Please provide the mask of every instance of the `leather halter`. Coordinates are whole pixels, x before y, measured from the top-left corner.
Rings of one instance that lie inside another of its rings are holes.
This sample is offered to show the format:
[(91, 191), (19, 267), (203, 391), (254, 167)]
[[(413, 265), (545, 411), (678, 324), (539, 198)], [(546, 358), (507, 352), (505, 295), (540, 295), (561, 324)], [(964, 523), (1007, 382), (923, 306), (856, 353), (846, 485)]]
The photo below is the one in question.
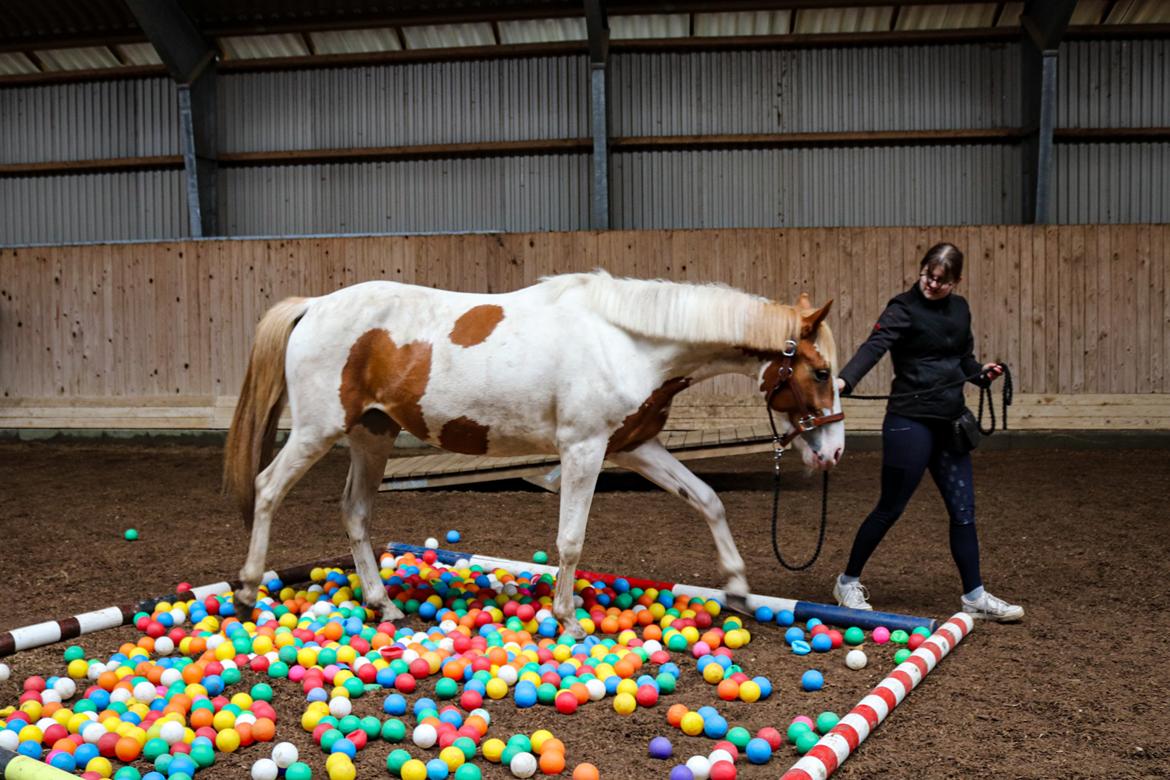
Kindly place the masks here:
[(779, 449), (785, 447), (799, 436), (818, 427), (843, 420), (845, 416), (843, 412), (821, 415), (807, 414), (792, 421), (795, 426), (793, 430), (783, 436), (779, 435), (772, 416), (772, 399), (786, 385), (792, 393), (798, 409), (806, 408), (798, 384), (790, 381), (794, 374), (794, 363), (798, 342), (789, 339), (779, 361), (777, 381), (766, 396), (766, 405), (775, 440)]

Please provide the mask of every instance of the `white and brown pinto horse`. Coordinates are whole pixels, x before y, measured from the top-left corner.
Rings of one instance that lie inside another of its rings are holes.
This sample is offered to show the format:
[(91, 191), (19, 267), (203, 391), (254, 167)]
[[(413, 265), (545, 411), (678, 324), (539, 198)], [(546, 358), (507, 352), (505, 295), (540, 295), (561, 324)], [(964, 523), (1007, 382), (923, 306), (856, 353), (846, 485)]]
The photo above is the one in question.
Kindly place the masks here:
[[(382, 281), (361, 283), (318, 298), (292, 298), (275, 305), (260, 322), (226, 446), (225, 479), (251, 529), (251, 544), (235, 597), (245, 615), (253, 606), (264, 567), (272, 515), (294, 483), (341, 438), (347, 436), (352, 459), (341, 510), (367, 605), (391, 620), (402, 616), (385, 592), (367, 533), (367, 521), (396, 435), (404, 429), (423, 441), (453, 452), (481, 455), (558, 454), (561, 461), (559, 565), (553, 612), (571, 634), (578, 636), (572, 589), (596, 482), (605, 458), (640, 474), (694, 507), (710, 525), (728, 597), (740, 606), (748, 588), (744, 564), (729, 530), (721, 500), (657, 441), (675, 394), (711, 376), (735, 372), (755, 379), (788, 433), (805, 432), (800, 447), (806, 466), (827, 470), (839, 461), (845, 444), (835, 383), (836, 349), (825, 319), (830, 303), (814, 311), (804, 295), (798, 307), (781, 304), (726, 287), (614, 278), (599, 272), (557, 276), (507, 294), (466, 294)], [(289, 438), (269, 466), (278, 419), (287, 398), (292, 420)]]

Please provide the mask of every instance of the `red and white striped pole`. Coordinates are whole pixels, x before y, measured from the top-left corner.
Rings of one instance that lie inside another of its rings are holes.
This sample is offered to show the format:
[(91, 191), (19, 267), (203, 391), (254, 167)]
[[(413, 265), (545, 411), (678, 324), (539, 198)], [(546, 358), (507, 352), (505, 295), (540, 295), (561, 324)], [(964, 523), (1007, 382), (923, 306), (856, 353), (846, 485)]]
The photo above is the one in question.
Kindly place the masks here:
[(906, 661), (899, 665), (866, 696), (827, 734), (783, 775), (781, 780), (824, 780), (833, 774), (837, 769), (908, 694), (974, 627), (974, 620), (966, 613), (956, 613), (918, 647)]

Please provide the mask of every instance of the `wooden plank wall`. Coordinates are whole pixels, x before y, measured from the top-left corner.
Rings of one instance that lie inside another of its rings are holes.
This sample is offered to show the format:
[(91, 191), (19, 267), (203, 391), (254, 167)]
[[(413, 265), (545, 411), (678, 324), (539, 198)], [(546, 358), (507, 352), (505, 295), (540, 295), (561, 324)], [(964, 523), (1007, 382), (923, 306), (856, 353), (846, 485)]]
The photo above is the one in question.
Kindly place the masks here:
[[(718, 281), (786, 302), (807, 290), (815, 301), (836, 300), (830, 321), (844, 354), (863, 341), (887, 299), (912, 284), (922, 252), (937, 240), (952, 240), (968, 255), (961, 292), (972, 302), (978, 356), (1006, 360), (1013, 368), (1020, 397), (1055, 419), (1089, 406), (1126, 406), (1127, 427), (1169, 427), (1170, 361), (1170, 225), (637, 231), (265, 240), (229, 240), (0, 249), (0, 427), (224, 427), (243, 372), (254, 326), (266, 307), (288, 295), (317, 295), (366, 279), (387, 279), (461, 290), (506, 291), (532, 283), (544, 275), (603, 267), (615, 274), (699, 282)], [(748, 380), (735, 377), (708, 382), (679, 397), (680, 407), (716, 407), (733, 418), (737, 404), (755, 398)], [(887, 360), (865, 380), (859, 392), (882, 392), (890, 380)]]

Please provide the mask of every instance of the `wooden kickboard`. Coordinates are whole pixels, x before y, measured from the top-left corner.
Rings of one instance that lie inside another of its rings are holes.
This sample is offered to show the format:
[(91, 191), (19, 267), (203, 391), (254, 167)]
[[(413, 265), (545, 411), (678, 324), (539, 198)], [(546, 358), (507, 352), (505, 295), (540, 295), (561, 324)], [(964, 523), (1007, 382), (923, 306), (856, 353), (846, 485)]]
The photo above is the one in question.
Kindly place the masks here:
[[(514, 478), (526, 479), (549, 489), (556, 484), (560, 461), (555, 455), (502, 457), (498, 458), (437, 452), (433, 454), (393, 459), (389, 461), (380, 487), (381, 491), (406, 490), (472, 484)], [(772, 451), (772, 436), (770, 426), (765, 424), (739, 426), (733, 429), (716, 429), (700, 431), (673, 431), (661, 436), (664, 445), (680, 460), (692, 460)], [(621, 468), (607, 460), (604, 469)]]

